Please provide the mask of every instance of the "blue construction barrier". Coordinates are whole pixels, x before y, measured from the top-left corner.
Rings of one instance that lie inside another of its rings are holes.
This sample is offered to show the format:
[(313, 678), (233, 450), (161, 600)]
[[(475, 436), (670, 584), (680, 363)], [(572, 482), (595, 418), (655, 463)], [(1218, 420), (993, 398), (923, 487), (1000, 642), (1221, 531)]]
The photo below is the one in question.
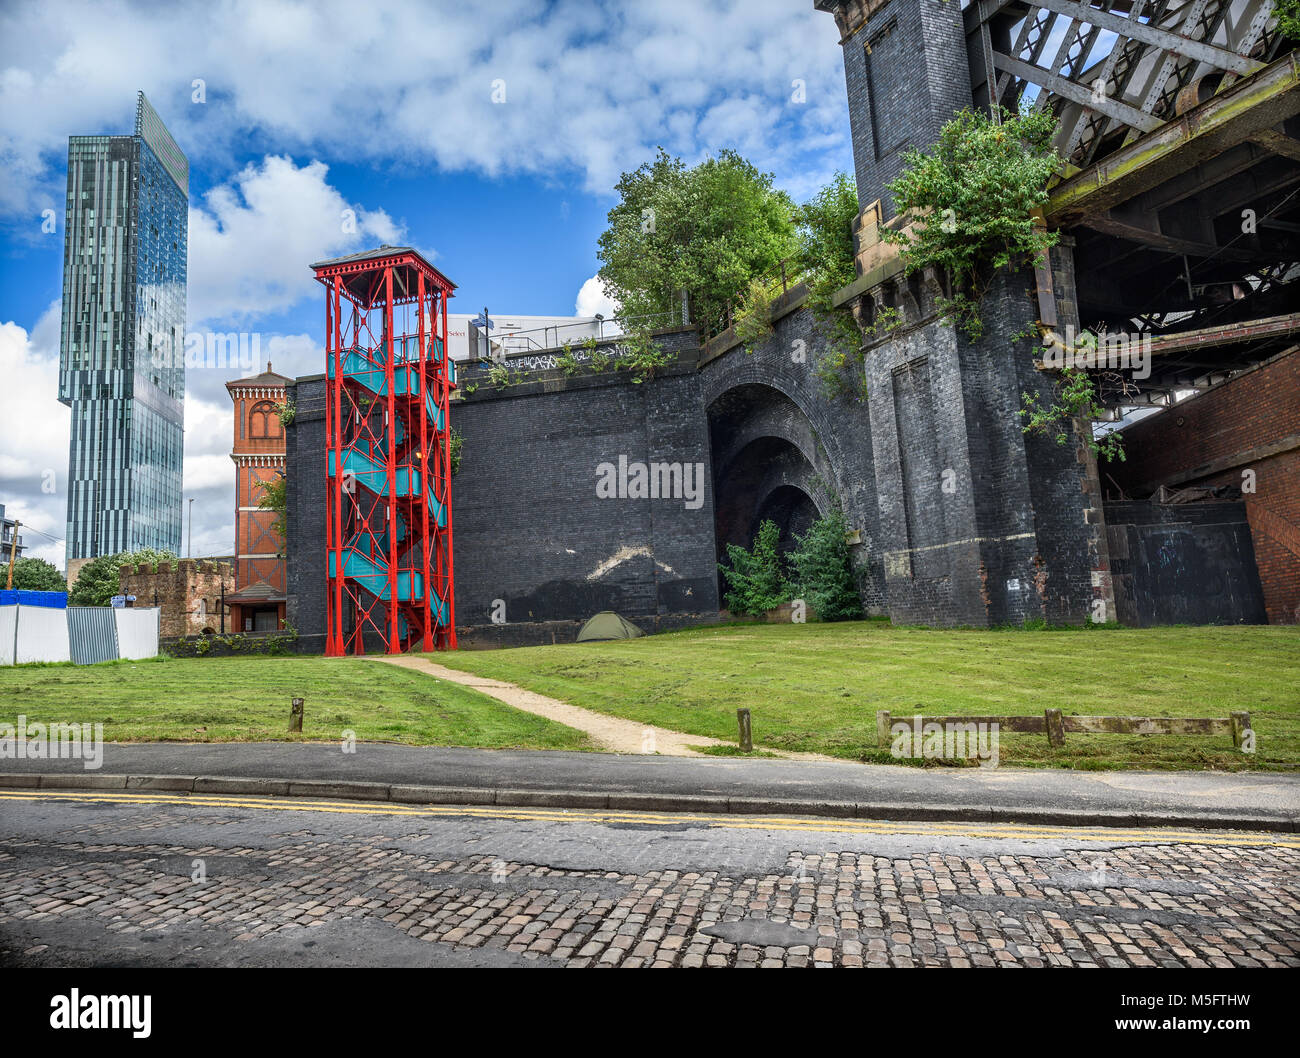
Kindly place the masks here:
[(0, 589), (0, 605), (13, 605), (18, 604), (60, 609), (66, 609), (68, 605), (68, 593), (64, 591), (43, 591), (16, 589)]

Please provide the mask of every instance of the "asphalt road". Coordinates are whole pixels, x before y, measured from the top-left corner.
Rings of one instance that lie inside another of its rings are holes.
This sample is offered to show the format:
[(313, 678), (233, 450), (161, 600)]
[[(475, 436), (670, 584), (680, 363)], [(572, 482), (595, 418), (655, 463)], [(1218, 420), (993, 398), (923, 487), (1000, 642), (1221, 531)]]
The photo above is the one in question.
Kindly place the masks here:
[(0, 790), (0, 963), (12, 966), (559, 965), (802, 966), (1023, 965), (1300, 966), (1300, 836), (1263, 833), (1076, 830), (1007, 825), (702, 816), (540, 809), (435, 807), (154, 793), (66, 793)]

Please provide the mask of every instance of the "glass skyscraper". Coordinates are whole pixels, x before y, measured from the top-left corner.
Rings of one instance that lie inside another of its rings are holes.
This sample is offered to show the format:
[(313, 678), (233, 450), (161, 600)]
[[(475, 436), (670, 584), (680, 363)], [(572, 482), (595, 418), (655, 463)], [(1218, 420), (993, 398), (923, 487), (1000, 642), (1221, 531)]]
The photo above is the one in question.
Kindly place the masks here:
[(69, 138), (59, 389), (59, 400), (71, 408), (66, 558), (72, 560), (149, 547), (179, 552), (181, 542), (184, 373), (187, 257), (188, 161), (142, 93), (138, 95), (134, 136), (75, 136)]

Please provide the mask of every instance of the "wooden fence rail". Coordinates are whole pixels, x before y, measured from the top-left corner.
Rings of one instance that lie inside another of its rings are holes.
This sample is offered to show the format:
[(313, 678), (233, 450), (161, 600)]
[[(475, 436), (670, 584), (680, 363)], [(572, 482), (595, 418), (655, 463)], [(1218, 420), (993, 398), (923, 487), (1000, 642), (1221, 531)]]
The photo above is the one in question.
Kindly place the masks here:
[(982, 716), (909, 716), (893, 717), (889, 711), (877, 711), (877, 741), (880, 748), (888, 747), (892, 740), (890, 731), (893, 724), (901, 721), (912, 727), (918, 720), (921, 724), (936, 723), (942, 726), (971, 724), (998, 725), (999, 730), (1024, 733), (1044, 733), (1052, 746), (1064, 745), (1066, 733), (1158, 735), (1230, 735), (1234, 748), (1241, 748), (1248, 732), (1252, 730), (1250, 712), (1236, 711), (1226, 718), (1165, 718), (1077, 715), (1063, 716), (1059, 709), (1046, 709), (1042, 715)]

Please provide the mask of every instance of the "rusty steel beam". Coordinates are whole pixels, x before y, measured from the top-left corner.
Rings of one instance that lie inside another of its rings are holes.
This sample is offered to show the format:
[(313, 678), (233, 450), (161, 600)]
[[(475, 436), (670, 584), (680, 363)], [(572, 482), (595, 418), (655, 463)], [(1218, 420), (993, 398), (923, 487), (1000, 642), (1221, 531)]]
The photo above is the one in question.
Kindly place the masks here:
[(1290, 136), (1283, 130), (1279, 128), (1270, 128), (1257, 133), (1250, 138), (1252, 142), (1261, 146), (1275, 154), (1294, 160), (1300, 161), (1300, 141)]
[(1227, 345), (1264, 338), (1284, 336), (1300, 332), (1300, 312), (1249, 321), (1166, 335), (1153, 336), (1151, 340), (1152, 355), (1166, 355), (1184, 350)]
[[(1165, 253), (1205, 258), (1214, 257), (1246, 263), (1254, 262), (1259, 255), (1244, 248), (1228, 247), (1180, 237), (1166, 233), (1153, 226), (1145, 226), (1138, 222), (1139, 218), (1119, 216), (1110, 211), (1104, 213), (1087, 216), (1082, 222), (1086, 227), (1102, 233), (1138, 243)], [(1157, 223), (1152, 216), (1152, 224)]]
[(1048, 222), (1053, 227), (1071, 226), (1101, 213), (1275, 126), (1300, 112), (1300, 52), (1292, 52), (1169, 122), (1140, 137), (1099, 162), (1059, 183), (1051, 191), (1044, 211)]

